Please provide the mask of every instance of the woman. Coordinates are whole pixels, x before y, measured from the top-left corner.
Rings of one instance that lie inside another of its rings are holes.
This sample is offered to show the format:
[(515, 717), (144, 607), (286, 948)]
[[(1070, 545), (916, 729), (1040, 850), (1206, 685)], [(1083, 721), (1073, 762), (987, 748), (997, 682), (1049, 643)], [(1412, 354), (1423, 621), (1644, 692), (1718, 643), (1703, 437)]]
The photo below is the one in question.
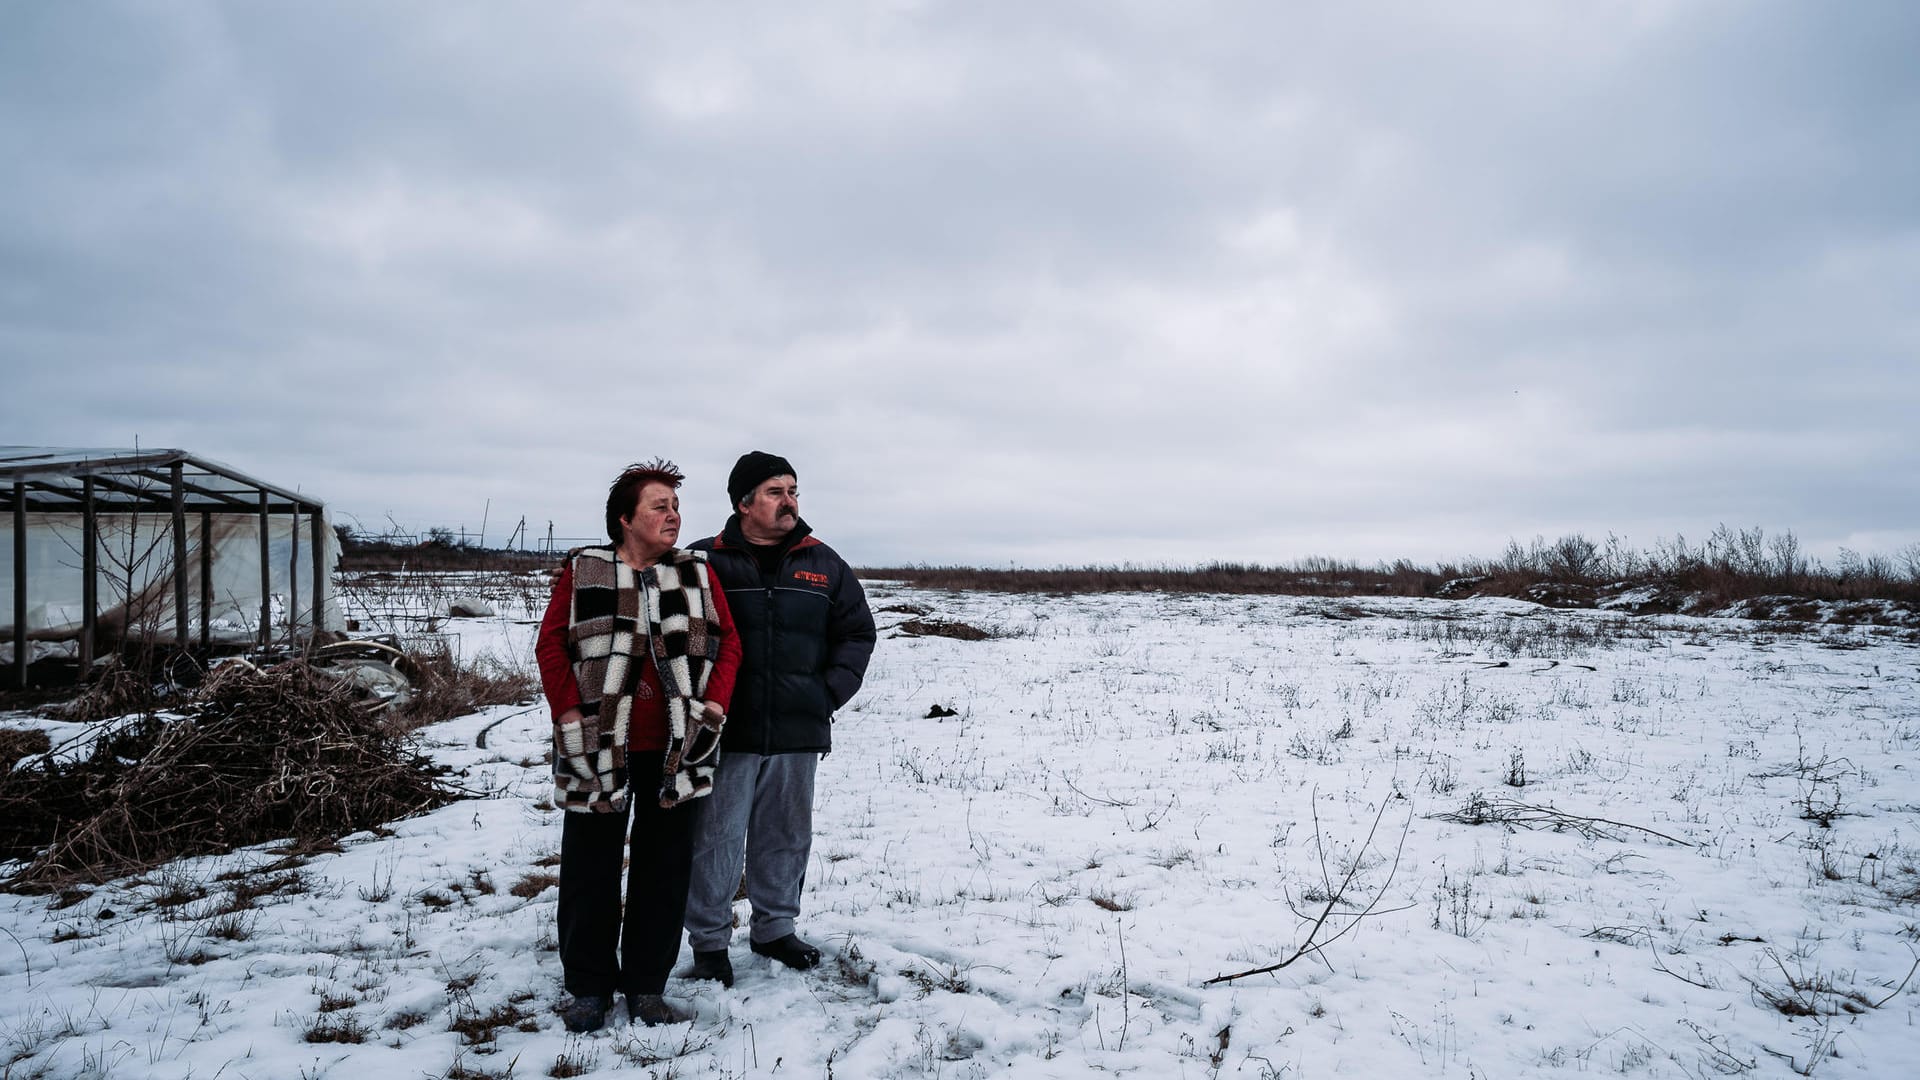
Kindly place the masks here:
[[(558, 907), (558, 937), (566, 988), (574, 999), (562, 1012), (568, 1031), (585, 1032), (603, 1027), (616, 988), (626, 995), (629, 1017), (653, 1025), (690, 1019), (661, 996), (679, 948), (690, 871), (692, 800), (709, 792), (721, 733), (741, 655), (722, 589), (713, 586), (703, 554), (678, 549), (680, 470), (670, 462), (658, 460), (625, 469), (608, 490), (605, 518), (610, 544), (570, 552), (541, 625), (536, 649), (545, 693), (553, 715), (556, 801), (564, 810)], [(623, 920), (620, 878), (631, 802), (630, 862)], [(629, 799), (629, 753), (641, 765), (630, 781), (637, 798)]]

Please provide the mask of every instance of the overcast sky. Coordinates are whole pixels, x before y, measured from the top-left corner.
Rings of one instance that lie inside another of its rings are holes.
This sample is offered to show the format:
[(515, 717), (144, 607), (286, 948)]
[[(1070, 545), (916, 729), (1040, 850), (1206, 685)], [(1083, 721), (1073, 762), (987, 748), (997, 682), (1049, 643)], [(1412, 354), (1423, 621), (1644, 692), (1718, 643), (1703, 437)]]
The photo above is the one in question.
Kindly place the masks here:
[(806, 518), (854, 563), (1061, 564), (1495, 555), (1510, 537), (1619, 534), (1640, 545), (1725, 524), (1794, 530), (1813, 552), (1897, 550), (1920, 532), (1920, 4), (1671, 2), (515, 4), (98, 2), (9, 4), (0, 56), (0, 443), (184, 448), (325, 498), (341, 521), (510, 531), (597, 533), (606, 484), (627, 461), (665, 454), (686, 468), (686, 538), (718, 528), (731, 461), (757, 447), (795, 462)]

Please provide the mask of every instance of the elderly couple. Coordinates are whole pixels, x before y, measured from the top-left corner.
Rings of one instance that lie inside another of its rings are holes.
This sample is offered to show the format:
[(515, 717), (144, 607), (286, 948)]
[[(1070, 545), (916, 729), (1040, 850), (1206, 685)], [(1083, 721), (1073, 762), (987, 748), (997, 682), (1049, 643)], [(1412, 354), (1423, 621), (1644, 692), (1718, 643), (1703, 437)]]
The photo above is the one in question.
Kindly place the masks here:
[[(570, 1002), (561, 1012), (568, 1031), (585, 1032), (603, 1027), (616, 989), (626, 995), (629, 1017), (651, 1025), (691, 1019), (661, 997), (686, 927), (695, 960), (682, 976), (732, 985), (732, 903), (743, 874), (751, 908), (751, 951), (799, 970), (819, 964), (820, 952), (794, 933), (810, 846), (814, 776), (819, 757), (829, 750), (832, 714), (859, 690), (875, 640), (875, 626), (861, 586), (846, 563), (800, 520), (795, 469), (783, 458), (756, 450), (739, 458), (727, 481), (733, 511), (719, 535), (678, 548), (680, 469), (663, 459), (625, 469), (610, 487), (604, 516), (610, 544), (573, 550), (560, 573), (537, 639), (539, 667), (554, 723), (553, 768), (563, 818), (557, 936)], [(624, 915), (621, 892), (623, 853), (628, 859)]]

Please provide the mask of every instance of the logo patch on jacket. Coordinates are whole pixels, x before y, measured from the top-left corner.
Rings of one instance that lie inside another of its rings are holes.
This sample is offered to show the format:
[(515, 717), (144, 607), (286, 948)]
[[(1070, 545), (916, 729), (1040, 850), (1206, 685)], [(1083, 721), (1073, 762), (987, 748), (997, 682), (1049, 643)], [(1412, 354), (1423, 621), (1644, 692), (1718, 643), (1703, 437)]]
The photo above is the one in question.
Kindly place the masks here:
[(824, 588), (829, 586), (830, 582), (829, 575), (801, 570), (796, 570), (793, 575), (794, 578), (815, 586)]

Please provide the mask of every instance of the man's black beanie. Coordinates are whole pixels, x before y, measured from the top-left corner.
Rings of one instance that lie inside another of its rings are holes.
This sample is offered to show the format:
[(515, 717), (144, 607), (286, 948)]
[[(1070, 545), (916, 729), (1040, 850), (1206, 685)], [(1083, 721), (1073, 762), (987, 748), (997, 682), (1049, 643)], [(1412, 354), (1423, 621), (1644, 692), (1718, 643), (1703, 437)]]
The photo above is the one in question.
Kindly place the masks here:
[(740, 504), (752, 491), (769, 478), (785, 475), (797, 475), (790, 463), (783, 457), (756, 450), (742, 455), (735, 464), (728, 478), (728, 492), (731, 505), (736, 511)]

